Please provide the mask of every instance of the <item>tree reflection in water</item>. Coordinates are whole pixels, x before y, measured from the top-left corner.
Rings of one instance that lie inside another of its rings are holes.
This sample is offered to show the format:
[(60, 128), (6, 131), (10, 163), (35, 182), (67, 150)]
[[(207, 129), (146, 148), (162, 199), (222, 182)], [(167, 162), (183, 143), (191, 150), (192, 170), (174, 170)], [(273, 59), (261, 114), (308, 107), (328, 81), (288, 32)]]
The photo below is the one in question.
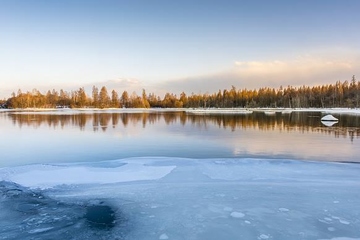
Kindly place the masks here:
[(293, 131), (302, 132), (315, 132), (332, 135), (336, 137), (343, 137), (348, 138), (352, 141), (360, 136), (360, 117), (352, 115), (338, 115), (339, 122), (331, 127), (327, 127), (321, 124), (321, 113), (294, 112), (287, 114), (277, 113), (273, 115), (267, 115), (262, 112), (255, 112), (251, 114), (192, 114), (184, 112), (148, 112), (128, 113), (89, 112), (69, 114), (61, 114), (29, 112), (28, 113), (14, 112), (7, 115), (12, 120), (13, 124), (19, 126), (20, 128), (24, 126), (38, 128), (46, 126), (53, 128), (63, 128), (66, 126), (74, 126), (83, 131), (89, 128), (96, 132), (100, 130), (105, 132), (107, 128), (126, 127), (130, 124), (137, 126), (141, 124), (141, 128), (145, 128), (149, 125), (155, 125), (163, 121), (167, 125), (171, 125), (179, 123), (183, 126), (190, 124), (200, 128), (206, 128), (210, 125), (232, 131), (239, 129), (253, 129), (261, 131), (285, 131), (289, 132)]

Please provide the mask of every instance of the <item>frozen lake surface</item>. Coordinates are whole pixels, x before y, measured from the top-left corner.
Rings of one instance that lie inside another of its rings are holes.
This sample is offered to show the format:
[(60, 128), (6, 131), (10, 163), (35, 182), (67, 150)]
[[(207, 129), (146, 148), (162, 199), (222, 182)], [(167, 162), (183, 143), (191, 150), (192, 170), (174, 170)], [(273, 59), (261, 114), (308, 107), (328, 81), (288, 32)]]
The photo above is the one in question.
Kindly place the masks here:
[(321, 124), (321, 113), (276, 113), (269, 115), (262, 113), (206, 115), (179, 112), (169, 113), (120, 113), (111, 111), (102, 113), (59, 112), (53, 113), (0, 112), (1, 137), (0, 144), (1, 159), (0, 172), (0, 239), (205, 239), (273, 239), (360, 240), (360, 178), (359, 149), (360, 123), (359, 116), (335, 115), (340, 121), (330, 128)]
[[(107, 162), (46, 165), (33, 165), (0, 169), (0, 176), (4, 181), (0, 183), (1, 196), (0, 207), (1, 211), (0, 232), (1, 239), (65, 239), (101, 239), (334, 239), (360, 239), (360, 164), (305, 162), (286, 160), (244, 159), (200, 159), (152, 158), (133, 158)], [(86, 218), (86, 213), (91, 206), (107, 206), (113, 209), (115, 223), (110, 227), (94, 227)]]

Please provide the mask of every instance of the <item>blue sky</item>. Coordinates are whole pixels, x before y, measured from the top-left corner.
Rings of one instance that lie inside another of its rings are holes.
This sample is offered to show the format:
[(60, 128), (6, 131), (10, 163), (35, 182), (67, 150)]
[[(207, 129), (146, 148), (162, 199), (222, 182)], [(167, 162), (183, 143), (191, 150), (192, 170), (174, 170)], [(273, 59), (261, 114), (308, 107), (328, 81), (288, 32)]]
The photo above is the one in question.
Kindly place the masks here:
[(240, 88), (256, 88), (266, 86), (270, 87), (324, 84), (351, 79), (352, 75), (360, 76), (360, 1), (356, 0), (336, 1), (332, 0), (300, 1), (229, 1), (172, 1), (168, 0), (156, 1), (145, 0), (141, 1), (82, 1), (0, 0), (0, 98), (9, 97), (12, 91), (19, 89), (30, 92), (34, 87), (40, 90), (55, 89), (75, 90), (80, 87), (90, 90), (92, 85), (106, 86), (110, 89), (134, 91), (140, 94), (142, 88), (160, 95), (167, 91), (175, 93), (185, 92), (210, 93), (233, 86)]

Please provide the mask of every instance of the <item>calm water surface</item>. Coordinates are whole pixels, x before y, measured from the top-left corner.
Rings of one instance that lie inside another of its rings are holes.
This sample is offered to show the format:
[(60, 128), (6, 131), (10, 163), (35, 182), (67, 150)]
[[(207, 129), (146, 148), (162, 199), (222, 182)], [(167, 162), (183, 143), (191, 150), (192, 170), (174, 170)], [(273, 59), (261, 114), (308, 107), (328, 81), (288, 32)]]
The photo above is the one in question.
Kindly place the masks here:
[(126, 113), (120, 110), (109, 111), (89, 111), (85, 112), (75, 111), (39, 112), (0, 112), (0, 167), (39, 163), (74, 162), (90, 162), (135, 157), (155, 156), (160, 157), (207, 158), (271, 158), (325, 161), (360, 162), (360, 117), (352, 115), (333, 115), (339, 118), (339, 122), (331, 127), (324, 126), (320, 120), (322, 113), (293, 112), (289, 114), (266, 115), (262, 111), (244, 115), (216, 114), (210, 115), (200, 115), (181, 112), (132, 112)]

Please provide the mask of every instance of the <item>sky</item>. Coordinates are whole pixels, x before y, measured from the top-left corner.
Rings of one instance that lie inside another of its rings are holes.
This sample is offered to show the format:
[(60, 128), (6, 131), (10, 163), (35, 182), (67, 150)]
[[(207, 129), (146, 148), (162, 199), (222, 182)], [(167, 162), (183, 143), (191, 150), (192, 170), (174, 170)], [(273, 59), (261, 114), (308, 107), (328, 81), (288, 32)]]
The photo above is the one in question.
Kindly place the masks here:
[(251, 89), (263, 87), (271, 87), (328, 84), (351, 79), (354, 74), (360, 80), (360, 0), (304, 0), (300, 1), (278, 0), (255, 0), (251, 1), (233, 0), (182, 1), (160, 0), (105, 1), (83, 0), (72, 1), (24, 0), (0, 0), (0, 99), (7, 98), (20, 89), (24, 92), (35, 88), (44, 91), (51, 89), (77, 90), (81, 86), (90, 92), (93, 85), (115, 90), (141, 93), (142, 89), (160, 95), (169, 92), (176, 93), (213, 93), (234, 86), (238, 89), (244, 88)]

